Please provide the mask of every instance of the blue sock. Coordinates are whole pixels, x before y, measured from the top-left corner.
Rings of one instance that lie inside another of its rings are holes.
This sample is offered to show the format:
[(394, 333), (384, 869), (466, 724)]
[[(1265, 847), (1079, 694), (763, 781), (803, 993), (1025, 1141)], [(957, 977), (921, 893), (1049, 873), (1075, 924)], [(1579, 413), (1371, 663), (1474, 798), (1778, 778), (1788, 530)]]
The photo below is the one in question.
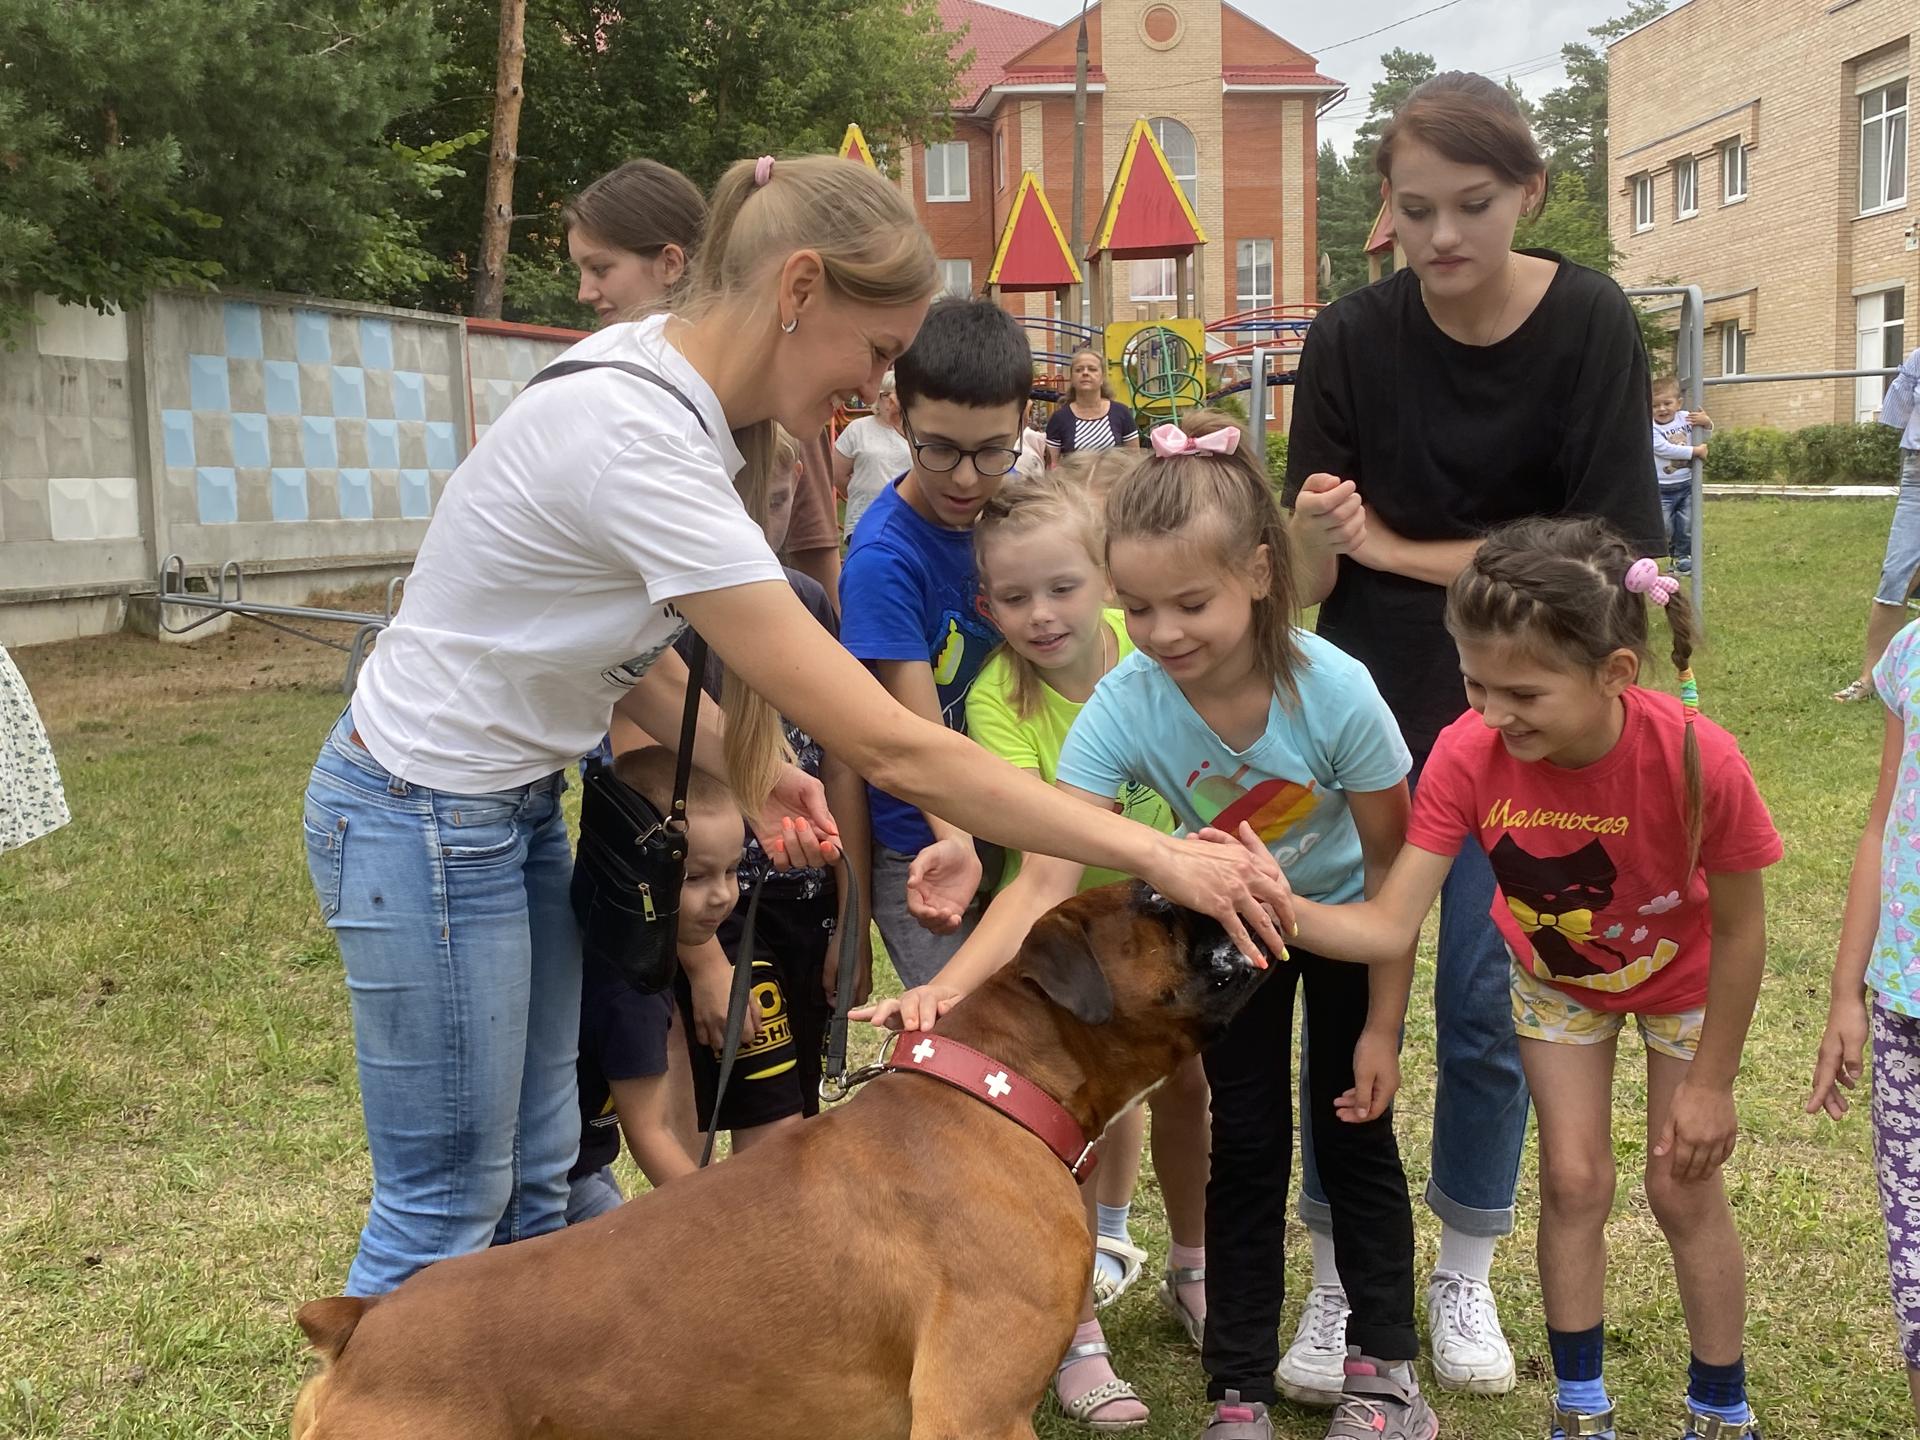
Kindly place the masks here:
[(1604, 1326), (1597, 1325), (1585, 1331), (1569, 1332), (1548, 1328), (1549, 1343), (1557, 1384), (1557, 1402), (1561, 1409), (1596, 1415), (1604, 1412), (1610, 1404), (1603, 1379)]
[[(1105, 1238), (1130, 1242), (1128, 1223), (1131, 1202), (1115, 1207), (1100, 1204), (1096, 1205), (1097, 1214), (1096, 1225), (1098, 1235)], [(1116, 1285), (1125, 1275), (1125, 1267), (1120, 1259), (1098, 1251), (1095, 1256), (1096, 1268)]]
[(1743, 1423), (1752, 1417), (1746, 1394), (1744, 1356), (1728, 1365), (1709, 1365), (1695, 1356), (1690, 1357), (1688, 1400), (1694, 1410), (1723, 1420), (1731, 1424)]

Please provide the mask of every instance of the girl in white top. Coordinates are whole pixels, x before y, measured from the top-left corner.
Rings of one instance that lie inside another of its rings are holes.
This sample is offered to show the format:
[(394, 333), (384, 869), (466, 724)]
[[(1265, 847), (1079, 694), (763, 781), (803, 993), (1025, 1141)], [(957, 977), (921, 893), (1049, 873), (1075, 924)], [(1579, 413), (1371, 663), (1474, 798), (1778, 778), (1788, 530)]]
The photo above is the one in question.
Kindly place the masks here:
[(378, 1294), (434, 1259), (561, 1227), (579, 1126), (573, 1085), (581, 958), (567, 894), (572, 861), (558, 799), (565, 771), (604, 734), (616, 708), (652, 735), (676, 735), (687, 669), (669, 645), (684, 624), (694, 624), (728, 668), (724, 713), (703, 702), (694, 762), (729, 781), (769, 854), (815, 865), (837, 857), (836, 832), (819, 787), (783, 754), (782, 712), (884, 789), (997, 843), (1139, 874), (1173, 900), (1217, 917), (1245, 952), (1278, 951), (1291, 894), (1236, 847), (1178, 841), (1100, 808), (1078, 804), (901, 706), (824, 632), (789, 587), (752, 512), (763, 506), (775, 419), (797, 434), (819, 430), (844, 394), (868, 395), (917, 332), (938, 280), (932, 247), (899, 192), (866, 167), (817, 157), (737, 162), (716, 189), (688, 318), (612, 325), (573, 348), (567, 359), (635, 362), (664, 383), (601, 367), (531, 386), (486, 434), (450, 481), (417, 560), (404, 602), (316, 763), (304, 806), (309, 869), (346, 964), (374, 1176), (374, 1199), (347, 1290)]

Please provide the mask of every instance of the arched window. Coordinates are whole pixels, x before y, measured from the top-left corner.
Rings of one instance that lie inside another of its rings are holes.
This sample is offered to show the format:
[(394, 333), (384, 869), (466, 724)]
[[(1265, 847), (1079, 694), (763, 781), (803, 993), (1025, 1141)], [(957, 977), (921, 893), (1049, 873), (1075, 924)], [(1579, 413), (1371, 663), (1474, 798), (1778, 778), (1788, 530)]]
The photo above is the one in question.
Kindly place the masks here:
[(1190, 205), (1197, 207), (1198, 164), (1196, 143), (1192, 132), (1182, 123), (1171, 118), (1162, 117), (1149, 120), (1150, 130), (1165, 156)]

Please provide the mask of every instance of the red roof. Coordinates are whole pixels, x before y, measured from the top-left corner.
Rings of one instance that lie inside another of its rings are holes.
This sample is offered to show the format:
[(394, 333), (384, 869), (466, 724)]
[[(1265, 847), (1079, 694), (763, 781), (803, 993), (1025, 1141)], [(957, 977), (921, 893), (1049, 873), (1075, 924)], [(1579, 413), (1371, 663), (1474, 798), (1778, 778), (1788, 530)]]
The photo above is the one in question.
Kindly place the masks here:
[(1335, 90), (1340, 89), (1340, 83), (1319, 73), (1315, 65), (1309, 64), (1303, 67), (1273, 66), (1223, 66), (1222, 77), (1225, 83), (1232, 84), (1309, 86), (1316, 89)]
[(967, 34), (955, 38), (953, 53), (973, 52), (974, 59), (957, 84), (956, 109), (972, 109), (992, 86), (1003, 80), (1007, 62), (1056, 31), (1055, 25), (975, 0), (939, 0), (938, 11), (943, 28), (956, 34), (965, 26)]
[(1191, 254), (1196, 246), (1207, 242), (1198, 220), (1144, 119), (1135, 121), (1087, 254), (1090, 259), (1105, 250), (1115, 259), (1163, 258)]
[(987, 283), (1008, 292), (1055, 290), (1080, 283), (1082, 276), (1034, 171), (1026, 170), (1009, 212)]

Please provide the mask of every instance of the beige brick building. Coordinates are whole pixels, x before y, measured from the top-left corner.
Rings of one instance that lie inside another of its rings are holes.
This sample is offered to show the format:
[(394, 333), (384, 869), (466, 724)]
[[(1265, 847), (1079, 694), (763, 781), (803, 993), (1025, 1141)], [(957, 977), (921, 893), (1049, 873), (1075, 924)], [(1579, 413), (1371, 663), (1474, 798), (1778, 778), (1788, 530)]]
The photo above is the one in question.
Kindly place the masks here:
[[(1908, 122), (1920, 4), (1913, 0), (1691, 0), (1621, 39), (1609, 48), (1609, 227), (1624, 260), (1616, 274), (1628, 286), (1670, 282), (1700, 284), (1706, 296), (1706, 374), (1816, 371), (1896, 364), (1920, 336), (1911, 319), (1920, 303), (1920, 253), (1915, 247), (1914, 160)], [(1717, 386), (1706, 394), (1720, 424), (1798, 426), (1870, 417), (1884, 384), (1871, 380)]]

